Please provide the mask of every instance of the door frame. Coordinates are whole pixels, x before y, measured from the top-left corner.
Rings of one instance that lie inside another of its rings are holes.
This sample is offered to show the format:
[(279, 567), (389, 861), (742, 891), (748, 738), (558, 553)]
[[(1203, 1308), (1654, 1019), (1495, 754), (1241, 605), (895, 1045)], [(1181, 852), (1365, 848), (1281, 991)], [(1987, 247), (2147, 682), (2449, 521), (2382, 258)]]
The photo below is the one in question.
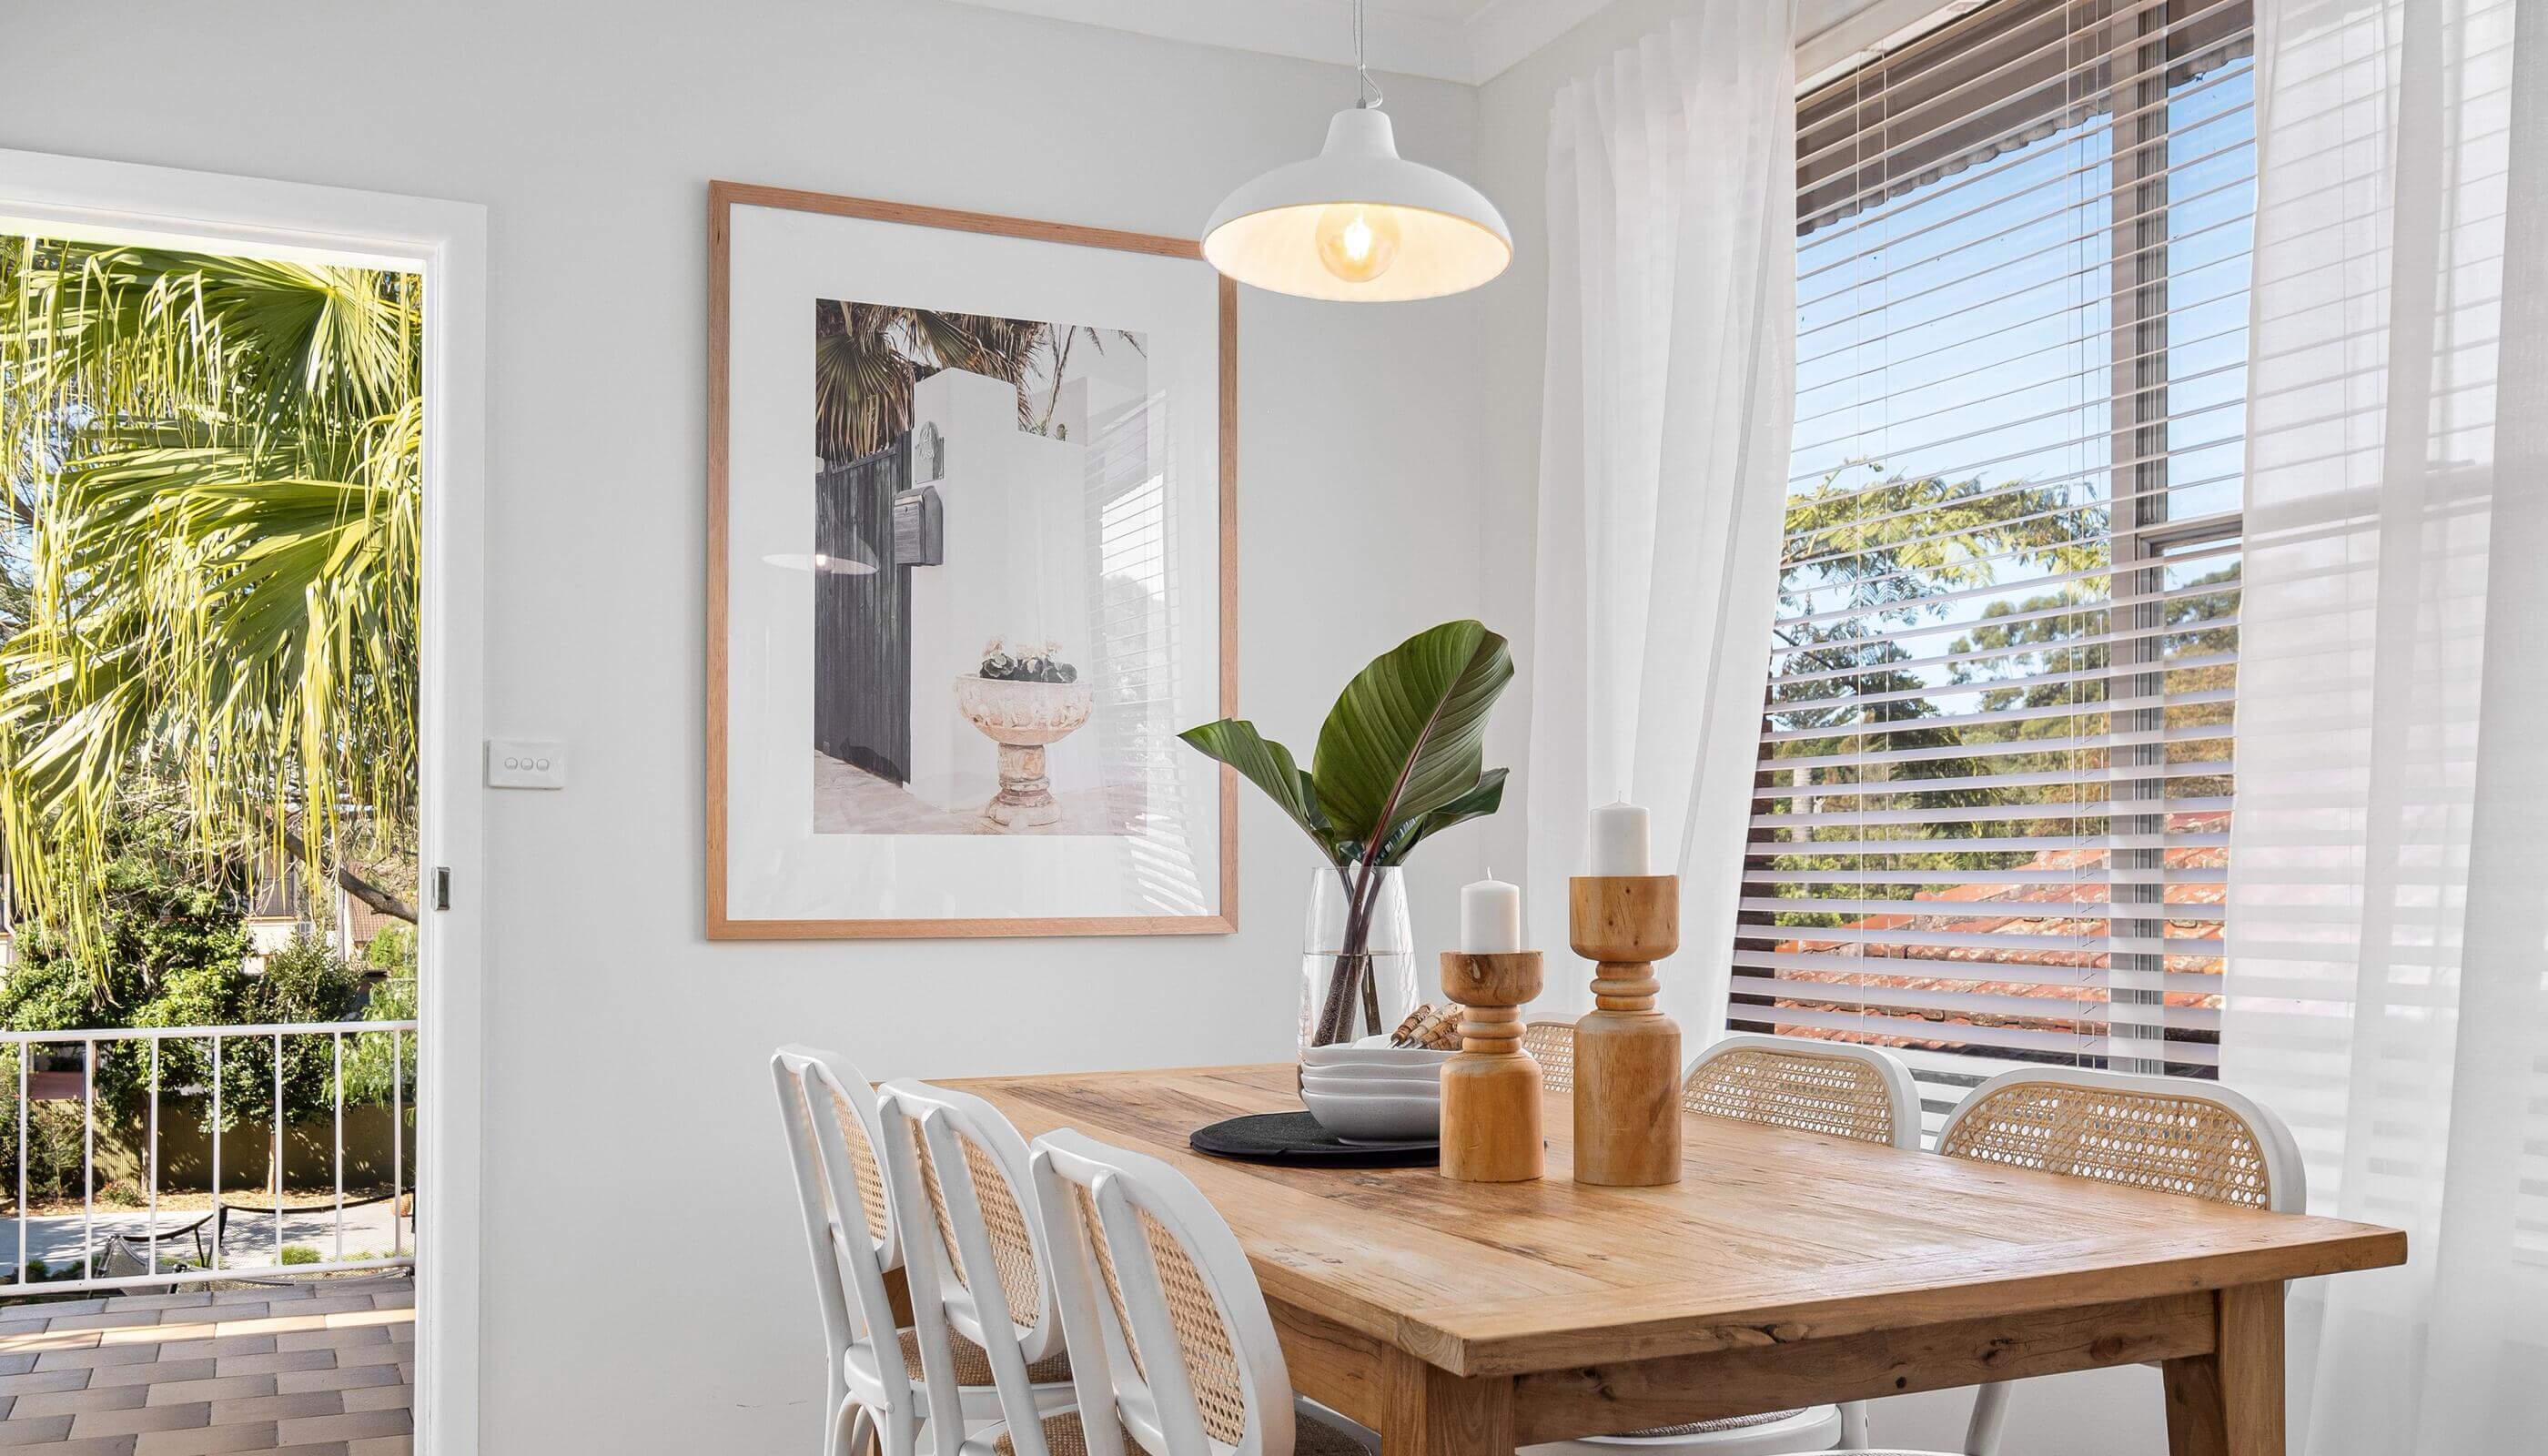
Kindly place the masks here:
[[(420, 606), (419, 912), (432, 918), (419, 943), (419, 1165), (433, 1171), (417, 1183), (418, 1268), (417, 1450), (439, 1456), (465, 1456), (478, 1450), (485, 931), (484, 809), (477, 781), (484, 731), (486, 208), (480, 205), (0, 148), (0, 229), (29, 228), (59, 236), (417, 270), (424, 274), (426, 434), (422, 450), (424, 565)], [(449, 907), (435, 905), (433, 865), (450, 869)]]

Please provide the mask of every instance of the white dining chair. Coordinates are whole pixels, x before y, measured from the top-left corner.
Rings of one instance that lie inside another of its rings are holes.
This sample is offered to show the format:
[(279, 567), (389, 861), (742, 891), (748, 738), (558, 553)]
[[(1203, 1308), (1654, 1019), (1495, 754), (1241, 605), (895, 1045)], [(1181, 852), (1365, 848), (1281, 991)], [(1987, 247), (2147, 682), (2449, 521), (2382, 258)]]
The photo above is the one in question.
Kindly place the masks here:
[[(1912, 1073), (1900, 1058), (1881, 1048), (1777, 1036), (1736, 1035), (1720, 1039), (1693, 1058), (1684, 1078), (1684, 1109), (1701, 1115), (1886, 1144), (1916, 1152), (1920, 1144), (1920, 1105)], [(1652, 1428), (1629, 1433), (1550, 1442), (1526, 1448), (1528, 1456), (1767, 1456), (1867, 1442), (1867, 1403), (1850, 1402)], [(1551, 1033), (1542, 1072), (1555, 1060), (1573, 1070), (1572, 1026), (1539, 1022), (1563, 1033), (1562, 1042)]]
[[(2296, 1141), (2279, 1116), (2236, 1091), (2210, 1081), (2072, 1068), (2019, 1068), (1982, 1081), (1952, 1111), (1938, 1138), (1941, 1155), (2113, 1182), (2243, 1207), (2298, 1214), (2306, 1208), (2306, 1173)], [(1996, 1456), (2014, 1382), (1980, 1386), (1966, 1438), (1971, 1456)]]
[(1005, 1436), (991, 1446), (991, 1456), (1368, 1456), (1365, 1441), (1297, 1405), (1276, 1331), (1251, 1265), (1228, 1224), (1187, 1178), (1164, 1163), (1064, 1130), (1038, 1138), (1033, 1153), (1034, 1189), (1054, 1247), (1054, 1281), (1073, 1355), (1077, 1409), (1046, 1417), (1032, 1442)]
[[(888, 1186), (895, 1199), (914, 1323), (911, 1336), (928, 1390), (961, 1388), (968, 1450), (974, 1426), (1017, 1423), (1029, 1412), (1066, 1409), (1074, 1395), (1063, 1325), (1056, 1314), (1047, 1241), (1033, 1197), (1028, 1147), (1005, 1116), (978, 1097), (915, 1080), (885, 1083), (880, 1098)], [(933, 1456), (953, 1456), (956, 1442), (933, 1444)]]
[[(884, 1278), (900, 1261), (897, 1222), (874, 1150), (880, 1141), (875, 1100), (865, 1081), (843, 1057), (793, 1045), (774, 1053), (772, 1067), (797, 1187), (826, 1340), (828, 1384), (824, 1445), (825, 1456), (847, 1456), (870, 1427), (881, 1440), (885, 1456), (912, 1456), (925, 1404), (912, 1384)], [(878, 1359), (876, 1331), (885, 1331), (896, 1358)]]

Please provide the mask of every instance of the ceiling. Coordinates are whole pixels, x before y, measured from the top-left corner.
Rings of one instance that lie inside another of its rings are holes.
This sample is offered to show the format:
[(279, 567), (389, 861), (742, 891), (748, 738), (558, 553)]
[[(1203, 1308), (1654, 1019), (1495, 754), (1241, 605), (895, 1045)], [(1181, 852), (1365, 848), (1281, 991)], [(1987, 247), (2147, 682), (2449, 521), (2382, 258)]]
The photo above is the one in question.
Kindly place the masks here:
[[(1608, 4), (1610, 0), (1367, 0), (1367, 54), (1373, 70), (1478, 84), (1490, 79)], [(1176, 40), (1350, 65), (1353, 54), (1349, 0), (956, 0), (962, 3), (1153, 35)]]

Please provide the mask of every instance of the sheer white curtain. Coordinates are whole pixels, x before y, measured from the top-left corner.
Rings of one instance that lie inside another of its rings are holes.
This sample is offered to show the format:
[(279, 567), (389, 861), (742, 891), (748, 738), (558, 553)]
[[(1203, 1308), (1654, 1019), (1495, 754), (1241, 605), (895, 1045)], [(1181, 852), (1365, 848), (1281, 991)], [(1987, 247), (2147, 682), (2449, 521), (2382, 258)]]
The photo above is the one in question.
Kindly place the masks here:
[(2319, 1456), (2400, 1456), (2541, 1449), (2548, 1433), (2548, 192), (2547, 5), (2539, 0), (2259, 0), (2259, 163), (2235, 818), (2229, 896), (2224, 1076), (2286, 1115), (2307, 1153), (2315, 1211), (2405, 1228), (2412, 1256), (2405, 1269), (2297, 1285), (2292, 1308), (2295, 1449)]
[[(1567, 877), (1585, 871), (1589, 809), (1623, 795), (1652, 809), (1656, 869), (1684, 874), (1683, 952), (1663, 968), (1663, 1001), (1694, 1047), (1719, 1026), (1768, 649), (1792, 412), (1794, 302), (1794, 79), (1791, 6), (1778, 0), (1705, 0), (1688, 16), (1560, 92), (1551, 113), (1548, 350), (1540, 474), (1526, 881), (1533, 936), (1553, 951), (1565, 945)], [(1590, 1005), (1582, 979), (1553, 976), (1548, 1002), (1560, 1009)]]

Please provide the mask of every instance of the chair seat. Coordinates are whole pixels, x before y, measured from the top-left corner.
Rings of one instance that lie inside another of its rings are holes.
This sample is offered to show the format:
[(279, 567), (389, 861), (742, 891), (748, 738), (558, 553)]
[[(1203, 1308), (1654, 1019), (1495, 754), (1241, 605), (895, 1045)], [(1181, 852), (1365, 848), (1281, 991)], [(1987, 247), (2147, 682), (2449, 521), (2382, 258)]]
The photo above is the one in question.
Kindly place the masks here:
[[(952, 1328), (948, 1332), (956, 1384), (967, 1387), (989, 1387), (995, 1382), (986, 1351)], [(1066, 1351), (1053, 1354), (1028, 1367), (1030, 1382), (1040, 1385), (1066, 1383), (1072, 1378)], [(898, 1331), (901, 1352), (911, 1380), (918, 1382), (925, 1380), (917, 1329), (908, 1325)]]
[[(1317, 1419), (1304, 1416), (1296, 1420), (1295, 1456), (1369, 1456), (1362, 1444), (1345, 1432)], [(1043, 1419), (1044, 1437), (1050, 1456), (1089, 1456), (1079, 1411), (1075, 1409), (1052, 1413)], [(1004, 1425), (991, 1433), (991, 1449), (997, 1456), (1017, 1456), (1010, 1434)], [(1122, 1436), (1127, 1456), (1140, 1456), (1145, 1449), (1128, 1428)]]

